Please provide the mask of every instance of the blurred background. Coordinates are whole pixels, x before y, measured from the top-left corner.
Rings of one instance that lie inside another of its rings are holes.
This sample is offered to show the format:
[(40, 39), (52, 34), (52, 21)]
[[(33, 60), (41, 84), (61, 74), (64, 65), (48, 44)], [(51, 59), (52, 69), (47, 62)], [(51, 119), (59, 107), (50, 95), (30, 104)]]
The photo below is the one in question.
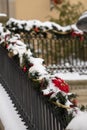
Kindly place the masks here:
[[(54, 8), (57, 4), (60, 8), (62, 8), (62, 4), (67, 0), (33, 0), (35, 1), (31, 0), (25, 0), (27, 1), (23, 0), (0, 0), (0, 13), (6, 13), (10, 19), (10, 17), (12, 17), (18, 19), (26, 19), (24, 20), (33, 19), (37, 19), (41, 21), (46, 21), (49, 19), (49, 15), (50, 16), (55, 18), (58, 17), (58, 11)], [(77, 4), (79, 2), (79, 0), (70, 0), (68, 1), (72, 4), (70, 5)], [(87, 5), (87, 0), (80, 0), (80, 3), (81, 2), (84, 7), (84, 9)]]

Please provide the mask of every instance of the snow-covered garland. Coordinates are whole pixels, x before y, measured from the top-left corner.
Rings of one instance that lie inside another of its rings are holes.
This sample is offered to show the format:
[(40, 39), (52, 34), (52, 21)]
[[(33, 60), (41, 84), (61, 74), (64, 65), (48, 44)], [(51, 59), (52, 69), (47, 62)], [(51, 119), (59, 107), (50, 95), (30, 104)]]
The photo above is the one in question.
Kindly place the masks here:
[(59, 35), (64, 34), (69, 34), (73, 37), (77, 37), (76, 36), (80, 38), (80, 40), (83, 40), (83, 31), (79, 30), (76, 26), (76, 24), (74, 24), (66, 26), (62, 26), (54, 22), (46, 21), (47, 22), (42, 22), (38, 20), (27, 20), (29, 21), (23, 20), (19, 20), (12, 18), (11, 18), (7, 21), (6, 26), (6, 28), (10, 30), (12, 32), (18, 33), (22, 32), (26, 32), (30, 35), (32, 35), (32, 34), (36, 36), (37, 35), (44, 36), (42, 37), (47, 37), (47, 36), (49, 33), (56, 37)]
[(17, 57), (19, 60), (19, 64), (21, 68), (24, 72), (28, 74), (28, 77), (34, 81), (34, 82), (38, 82), (40, 85), (40, 91), (43, 95), (48, 97), (47, 100), (48, 98), (51, 102), (52, 103), (59, 107), (65, 108), (68, 109), (69, 113), (70, 111), (73, 112), (74, 110), (74, 113), (77, 109), (76, 95), (69, 92), (69, 85), (62, 79), (55, 74), (56, 75), (51, 75), (51, 73), (47, 71), (46, 66), (44, 64), (44, 60), (41, 58), (37, 58), (33, 57), (33, 56), (28, 46), (22, 42), (19, 34), (13, 34), (8, 30), (1, 24), (0, 25), (0, 42), (1, 46), (4, 46), (8, 51), (8, 56), (10, 56), (12, 58)]

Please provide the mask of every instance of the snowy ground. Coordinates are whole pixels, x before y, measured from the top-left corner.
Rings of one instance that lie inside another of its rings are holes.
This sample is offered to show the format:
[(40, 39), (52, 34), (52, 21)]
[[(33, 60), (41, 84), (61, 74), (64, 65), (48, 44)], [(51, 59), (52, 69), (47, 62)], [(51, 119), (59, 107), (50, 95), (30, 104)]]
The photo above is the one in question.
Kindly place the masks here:
[(75, 118), (72, 119), (72, 120), (68, 125), (66, 129), (67, 130), (87, 130), (87, 112), (78, 111), (78, 113)]
[(87, 80), (87, 74), (80, 74), (75, 72), (71, 73), (69, 72), (65, 72), (67, 73), (58, 73), (58, 76), (63, 79), (66, 80)]
[[(66, 129), (67, 130), (87, 130), (87, 112), (84, 112), (78, 111), (78, 113), (74, 119), (73, 117), (73, 119), (68, 125)], [(65, 80), (87, 80), (87, 74), (81, 75), (77, 73), (73, 72), (75, 73), (63, 73), (65, 74), (61, 73), (57, 73), (59, 74), (57, 75)]]
[(0, 83), (0, 118), (5, 128), (5, 130), (27, 130), (25, 124), (24, 126), (24, 122), (21, 121), (20, 115), (18, 115), (16, 109), (12, 103), (12, 100), (11, 102), (10, 98), (3, 87), (2, 86)]

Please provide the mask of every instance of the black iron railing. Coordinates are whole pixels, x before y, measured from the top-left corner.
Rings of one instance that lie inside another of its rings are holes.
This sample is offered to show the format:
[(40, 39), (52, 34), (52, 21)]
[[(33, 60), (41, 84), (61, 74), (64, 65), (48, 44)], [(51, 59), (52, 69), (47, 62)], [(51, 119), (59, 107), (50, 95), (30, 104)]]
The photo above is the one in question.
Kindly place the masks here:
[(48, 68), (55, 69), (59, 71), (71, 71), (71, 72), (75, 71), (82, 72), (87, 70), (87, 38), (85, 35), (84, 37), (82, 36), (75, 37), (68, 35), (61, 35), (56, 37), (48, 38), (39, 37), (39, 36), (34, 37), (30, 37), (29, 33), (28, 35), (24, 35), (23, 39), (26, 44), (28, 44), (32, 51), (35, 57), (40, 57), (44, 59), (45, 63), (48, 67)]
[(34, 83), (30, 80), (29, 80), (27, 75), (22, 71), (18, 65), (19, 64), (16, 64), (14, 60), (9, 58), (5, 49), (0, 46), (0, 80), (10, 96), (17, 108), (21, 116), (26, 123), (26, 126), (27, 124), (29, 130), (64, 130), (67, 125), (68, 122), (67, 117), (68, 117), (67, 110), (63, 108), (55, 107), (55, 105), (50, 103), (47, 99), (47, 98), (42, 95), (37, 88), (38, 88), (36, 83), (34, 81)]

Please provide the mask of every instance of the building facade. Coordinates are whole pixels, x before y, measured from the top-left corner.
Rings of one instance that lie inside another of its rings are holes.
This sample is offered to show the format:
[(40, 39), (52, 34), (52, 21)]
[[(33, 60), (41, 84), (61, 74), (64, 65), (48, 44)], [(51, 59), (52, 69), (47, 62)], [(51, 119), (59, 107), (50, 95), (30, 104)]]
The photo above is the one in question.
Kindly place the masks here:
[[(26, 3), (25, 0), (15, 0), (15, 15), (17, 19), (37, 19), (43, 21), (47, 21), (49, 18), (49, 16), (58, 17), (58, 12), (56, 12), (53, 8), (52, 10), (53, 3), (51, 2), (55, 1), (59, 1), (57, 0), (33, 0), (35, 1), (31, 0), (26, 0)], [(82, 2), (85, 7), (87, 6), (87, 0), (83, 0), (79, 2)], [(73, 3), (72, 4), (77, 2), (80, 0), (72, 0), (74, 1), (69, 0)], [(61, 6), (61, 5), (63, 2), (63, 0), (61, 0), (61, 3), (56, 4), (59, 6)]]
[[(61, 6), (61, 4), (62, 4), (64, 0), (33, 0), (35, 1), (31, 0), (25, 0), (27, 1), (23, 0), (0, 0), (0, 12), (3, 13), (7, 13), (8, 16), (11, 17), (18, 19), (29, 20), (33, 19), (37, 19), (41, 21), (47, 21), (49, 18), (49, 16), (58, 17), (58, 12), (56, 12), (53, 8), (54, 4), (58, 4), (56, 5)], [(85, 9), (87, 6), (87, 0), (82, 0), (79, 2), (83, 3)], [(76, 3), (80, 0), (72, 0), (74, 1), (69, 0), (72, 4), (75, 3)]]

